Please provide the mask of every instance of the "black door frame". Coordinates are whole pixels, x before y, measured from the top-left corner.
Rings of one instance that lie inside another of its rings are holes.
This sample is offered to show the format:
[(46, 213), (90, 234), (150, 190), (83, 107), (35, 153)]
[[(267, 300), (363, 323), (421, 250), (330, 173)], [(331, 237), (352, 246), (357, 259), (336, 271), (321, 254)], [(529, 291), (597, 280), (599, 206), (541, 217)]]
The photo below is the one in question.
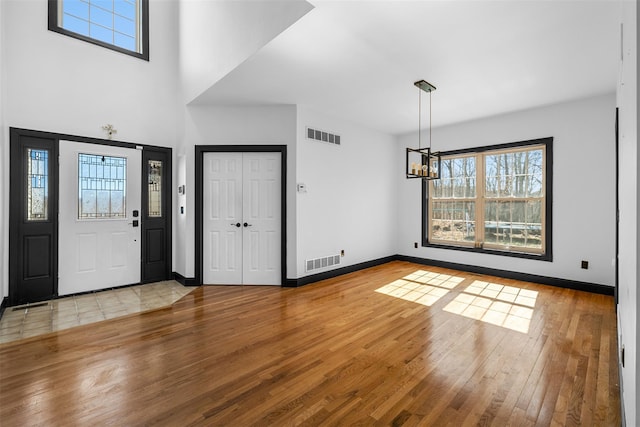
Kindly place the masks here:
[(281, 270), (281, 286), (285, 286), (287, 273), (286, 269), (287, 265), (287, 234), (286, 230), (287, 216), (286, 180), (287, 176), (287, 145), (195, 145), (195, 261), (195, 283), (199, 285), (203, 284), (203, 206), (203, 157), (204, 153), (217, 152), (241, 153), (248, 152), (271, 152), (280, 153), (281, 157)]
[[(127, 148), (133, 149), (142, 148), (143, 156), (145, 150), (160, 151), (168, 154), (169, 172), (171, 169), (172, 157), (170, 148), (112, 140), (10, 127), (10, 137), (11, 157), (10, 161), (11, 175), (11, 182), (9, 195), (10, 205), (9, 224), (10, 228), (9, 241), (9, 248), (16, 248), (21, 247), (18, 240), (19, 236), (16, 231), (22, 222), (23, 191), (15, 189), (21, 188), (22, 182), (15, 182), (22, 170), (22, 166), (16, 167), (21, 164), (23, 147), (20, 140), (24, 137), (41, 139), (50, 141), (52, 156), (50, 163), (54, 182), (51, 183), (50, 193), (55, 195), (54, 200), (49, 200), (54, 230), (51, 245), (54, 258), (51, 265), (53, 280), (54, 278), (53, 294), (44, 299), (50, 299), (58, 296), (58, 214), (59, 210), (58, 201), (58, 191), (59, 187), (58, 176), (58, 156), (60, 140), (67, 141)], [(18, 287), (20, 282), (19, 278), (24, 268), (19, 266), (25, 255), (14, 250), (9, 250), (9, 285), (8, 306), (24, 303), (18, 301)], [(172, 240), (171, 231), (171, 215), (172, 209), (167, 209), (169, 229), (166, 258), (168, 263), (166, 280), (171, 279), (172, 260), (171, 255)], [(163, 192), (163, 199), (171, 202), (171, 177)], [(140, 261), (141, 283), (144, 283), (142, 259)], [(143, 248), (145, 243), (145, 235), (141, 233), (141, 243)], [(147, 178), (142, 167), (142, 184)]]
[(619, 162), (619, 108), (616, 106), (615, 117), (615, 156), (616, 160), (615, 169), (616, 184), (615, 195), (616, 193), (615, 218), (616, 223), (615, 226), (616, 231), (615, 252), (615, 268), (614, 291), (614, 301), (617, 306), (619, 299), (619, 220)]

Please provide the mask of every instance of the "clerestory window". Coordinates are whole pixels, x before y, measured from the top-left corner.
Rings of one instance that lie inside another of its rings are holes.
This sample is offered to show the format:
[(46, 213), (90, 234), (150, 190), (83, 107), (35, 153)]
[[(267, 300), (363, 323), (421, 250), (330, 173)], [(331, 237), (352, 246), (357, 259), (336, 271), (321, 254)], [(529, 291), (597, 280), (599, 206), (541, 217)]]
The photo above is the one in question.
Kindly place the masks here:
[(63, 34), (149, 61), (148, 24), (148, 0), (49, 0), (49, 30)]
[(441, 179), (428, 181), (428, 196), (424, 199), (425, 221), (424, 245), (433, 246), (551, 260), (551, 163), (552, 137), (544, 139), (496, 146), (442, 153)]

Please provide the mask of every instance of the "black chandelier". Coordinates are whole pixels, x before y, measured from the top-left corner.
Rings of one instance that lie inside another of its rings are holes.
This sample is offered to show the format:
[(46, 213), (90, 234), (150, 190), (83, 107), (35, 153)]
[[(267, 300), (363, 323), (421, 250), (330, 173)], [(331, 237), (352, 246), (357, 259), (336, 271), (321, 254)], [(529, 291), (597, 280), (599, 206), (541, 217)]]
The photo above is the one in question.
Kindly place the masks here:
[[(441, 166), (441, 156), (440, 152), (433, 152), (431, 146), (431, 93), (437, 88), (423, 79), (414, 83), (419, 90), (418, 148), (406, 148), (406, 179), (412, 179), (419, 178), (425, 180), (434, 180), (440, 178)], [(422, 149), (421, 138), (422, 131), (421, 127), (422, 93), (424, 91), (429, 93), (429, 146)]]

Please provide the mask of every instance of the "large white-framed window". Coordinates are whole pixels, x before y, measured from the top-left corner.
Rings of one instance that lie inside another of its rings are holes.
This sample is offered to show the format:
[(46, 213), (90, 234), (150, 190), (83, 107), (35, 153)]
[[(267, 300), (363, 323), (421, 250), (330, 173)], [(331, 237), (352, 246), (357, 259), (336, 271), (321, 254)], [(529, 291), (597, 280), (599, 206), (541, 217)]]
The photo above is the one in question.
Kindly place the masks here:
[(49, 30), (63, 34), (146, 60), (149, 60), (148, 25), (148, 0), (49, 0)]
[(516, 256), (547, 260), (551, 260), (551, 236), (552, 138), (535, 140), (442, 153), (441, 178), (427, 182), (423, 187), (426, 194), (423, 207), (425, 214), (423, 245)]

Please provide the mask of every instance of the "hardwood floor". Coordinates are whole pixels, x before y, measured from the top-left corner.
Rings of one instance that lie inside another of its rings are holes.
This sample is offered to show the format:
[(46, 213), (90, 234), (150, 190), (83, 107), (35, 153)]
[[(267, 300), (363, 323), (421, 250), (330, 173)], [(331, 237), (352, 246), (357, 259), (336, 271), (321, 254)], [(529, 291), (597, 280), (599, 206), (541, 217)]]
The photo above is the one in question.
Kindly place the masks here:
[(237, 426), (260, 425), (424, 425), (431, 426), (492, 425), (620, 425), (620, 411), (615, 311), (612, 297), (471, 274), (398, 261), (299, 288), (210, 286), (198, 288), (170, 307), (0, 345), (0, 425), (5, 426), (46, 425), (214, 425)]

